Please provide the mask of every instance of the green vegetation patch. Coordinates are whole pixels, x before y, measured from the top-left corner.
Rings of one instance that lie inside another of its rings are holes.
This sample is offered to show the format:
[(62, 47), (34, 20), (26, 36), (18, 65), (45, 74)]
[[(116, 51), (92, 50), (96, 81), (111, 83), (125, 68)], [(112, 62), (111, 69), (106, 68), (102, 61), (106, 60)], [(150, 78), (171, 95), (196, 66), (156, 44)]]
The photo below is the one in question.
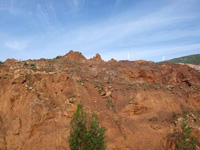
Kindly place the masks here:
[[(182, 57), (171, 59), (166, 61), (166, 62), (177, 63), (185, 63), (189, 64), (200, 65), (200, 54), (196, 54), (194, 55), (190, 55)], [(161, 62), (157, 62), (158, 63), (155, 63), (159, 65), (163, 63)]]
[(112, 102), (108, 99), (106, 99), (107, 105), (107, 106), (110, 110), (110, 108), (114, 111), (112, 112), (116, 112), (116, 110), (114, 104), (112, 104)]
[(196, 150), (196, 141), (194, 137), (192, 135), (191, 137), (192, 129), (184, 119), (181, 123), (181, 131), (177, 132), (176, 130), (173, 135), (177, 142), (176, 143), (176, 149), (179, 150)]
[(154, 122), (158, 121), (158, 118), (156, 117), (152, 117), (154, 118), (150, 118), (149, 121), (153, 121)]

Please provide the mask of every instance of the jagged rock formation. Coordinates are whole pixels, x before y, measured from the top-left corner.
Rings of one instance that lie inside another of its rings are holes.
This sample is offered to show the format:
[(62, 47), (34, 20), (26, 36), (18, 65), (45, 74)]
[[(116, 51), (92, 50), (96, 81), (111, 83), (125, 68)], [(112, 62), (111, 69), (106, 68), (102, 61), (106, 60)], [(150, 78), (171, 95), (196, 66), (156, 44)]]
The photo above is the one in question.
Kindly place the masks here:
[(89, 60), (91, 61), (103, 61), (100, 55), (97, 53), (95, 57), (94, 55), (94, 57)]
[(76, 103), (82, 103), (84, 108), (89, 115), (93, 112), (97, 113), (100, 119), (100, 124), (106, 127), (107, 143), (108, 150), (117, 150), (172, 149), (174, 146), (170, 136), (175, 129), (173, 113), (182, 114), (185, 112), (189, 112), (185, 119), (191, 120), (190, 124), (193, 128), (193, 134), (200, 142), (200, 125), (199, 113), (200, 107), (200, 73), (189, 66), (169, 63), (165, 63), (161, 65), (157, 65), (152, 62), (144, 61), (117, 61), (113, 60), (108, 62), (103, 61), (98, 53), (92, 60), (87, 60), (81, 53), (71, 51), (67, 54), (59, 58), (21, 61), (6, 61), (0, 68), (0, 149), (5, 150), (23, 149), (28, 150), (42, 150), (46, 149), (51, 150), (62, 150), (69, 149), (67, 138), (69, 134), (71, 118), (76, 109)]
[(83, 62), (87, 60), (80, 52), (73, 52), (73, 50), (70, 51), (70, 52), (66, 54), (63, 58), (65, 59), (77, 61), (82, 61)]

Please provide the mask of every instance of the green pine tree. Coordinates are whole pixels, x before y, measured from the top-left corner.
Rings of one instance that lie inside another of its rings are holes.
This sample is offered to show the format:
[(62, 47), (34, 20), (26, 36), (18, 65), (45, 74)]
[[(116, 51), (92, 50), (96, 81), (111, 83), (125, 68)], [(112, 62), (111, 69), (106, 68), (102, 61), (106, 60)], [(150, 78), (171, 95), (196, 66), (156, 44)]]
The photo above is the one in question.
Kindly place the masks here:
[(77, 111), (75, 112), (71, 121), (71, 126), (69, 139), (70, 149), (73, 150), (105, 150), (106, 148), (105, 137), (104, 135), (106, 130), (105, 127), (100, 127), (99, 124), (99, 120), (97, 115), (93, 113), (91, 118), (89, 122), (88, 129), (86, 127), (87, 122), (86, 119), (86, 112), (84, 112), (84, 111), (81, 104), (78, 104)]
[(87, 140), (87, 133), (86, 122), (87, 124), (86, 117), (86, 112), (84, 112), (84, 111), (81, 104), (78, 104), (77, 109), (77, 111), (75, 112), (71, 121), (71, 126), (69, 139), (70, 147), (71, 150), (84, 150), (84, 147)]
[(97, 115), (93, 113), (89, 123), (88, 132), (88, 139), (86, 145), (87, 149), (90, 150), (105, 150), (106, 148), (105, 141), (105, 137), (104, 135), (106, 130), (105, 127), (100, 127), (99, 124), (99, 120)]

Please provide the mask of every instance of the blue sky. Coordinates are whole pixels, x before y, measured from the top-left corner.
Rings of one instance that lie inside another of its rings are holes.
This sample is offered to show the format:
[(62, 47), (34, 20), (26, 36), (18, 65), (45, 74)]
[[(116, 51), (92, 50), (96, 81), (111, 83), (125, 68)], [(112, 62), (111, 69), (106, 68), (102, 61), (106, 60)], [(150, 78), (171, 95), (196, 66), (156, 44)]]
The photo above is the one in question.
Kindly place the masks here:
[(4, 61), (8, 58), (13, 58), (21, 60), (45, 58), (53, 58), (59, 55), (63, 55), (69, 52), (69, 50), (80, 51), (87, 58), (91, 58), (98, 52), (102, 57), (106, 61), (112, 58), (119, 60), (126, 60), (130, 52), (130, 60), (138, 60), (140, 59), (156, 61), (161, 61), (164, 55), (166, 59), (200, 53), (200, 0), (0, 0), (0, 60)]

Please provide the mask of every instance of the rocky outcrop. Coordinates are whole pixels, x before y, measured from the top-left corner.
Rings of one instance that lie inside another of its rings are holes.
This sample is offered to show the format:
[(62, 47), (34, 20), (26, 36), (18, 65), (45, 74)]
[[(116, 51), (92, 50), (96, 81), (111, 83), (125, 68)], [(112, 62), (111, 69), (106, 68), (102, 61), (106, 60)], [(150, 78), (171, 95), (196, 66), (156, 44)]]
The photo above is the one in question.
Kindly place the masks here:
[(74, 52), (72, 49), (70, 52), (63, 56), (63, 60), (64, 59), (75, 61), (79, 61), (83, 62), (87, 60), (82, 54), (83, 53), (78, 52)]
[(195, 69), (200, 72), (200, 65), (188, 64), (184, 63), (180, 63), (178, 64), (184, 65), (188, 65), (190, 67)]
[(112, 63), (116, 63), (118, 61), (116, 60), (112, 58), (113, 59), (111, 59), (107, 62)]
[(10, 66), (18, 62), (18, 60), (14, 59), (7, 59), (4, 63), (4, 65)]
[(103, 61), (100, 55), (100, 54), (97, 53), (95, 57), (94, 55), (94, 57), (89, 60), (91, 61), (99, 61), (99, 62)]

